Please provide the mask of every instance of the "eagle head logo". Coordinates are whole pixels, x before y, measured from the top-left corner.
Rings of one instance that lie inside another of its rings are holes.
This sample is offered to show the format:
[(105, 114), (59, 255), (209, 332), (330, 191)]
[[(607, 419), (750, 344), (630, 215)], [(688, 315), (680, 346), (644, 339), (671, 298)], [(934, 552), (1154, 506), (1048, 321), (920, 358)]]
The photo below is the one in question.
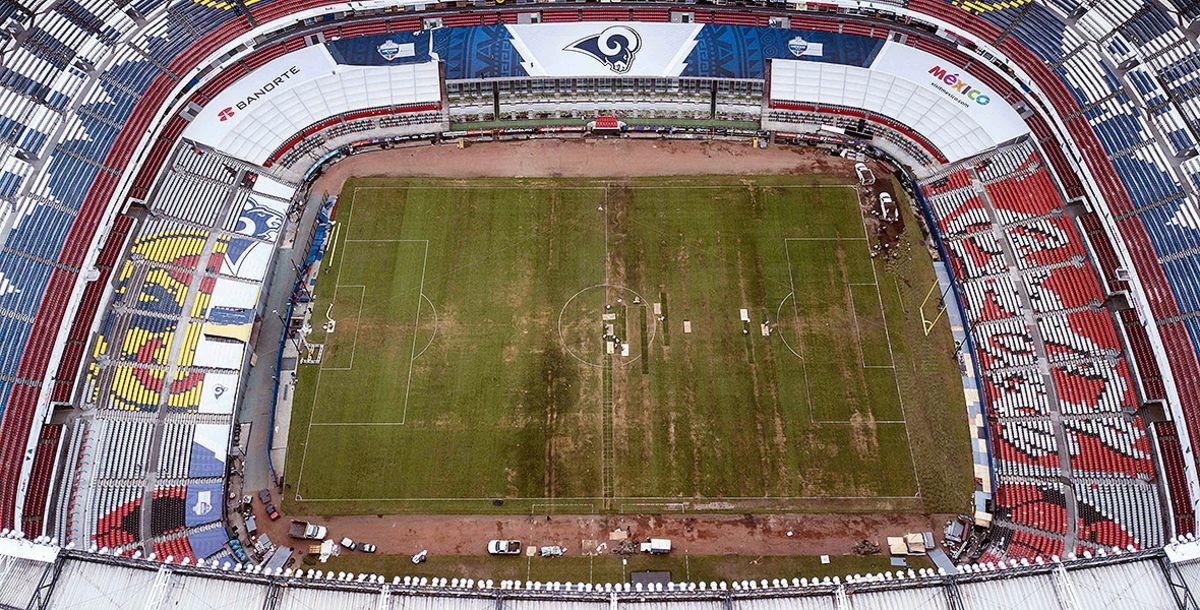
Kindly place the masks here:
[(626, 26), (619, 25), (608, 27), (599, 33), (585, 37), (566, 46), (564, 50), (577, 52), (590, 56), (603, 64), (613, 72), (619, 74), (623, 74), (629, 71), (637, 53), (641, 46), (641, 40), (639, 34), (634, 30)]

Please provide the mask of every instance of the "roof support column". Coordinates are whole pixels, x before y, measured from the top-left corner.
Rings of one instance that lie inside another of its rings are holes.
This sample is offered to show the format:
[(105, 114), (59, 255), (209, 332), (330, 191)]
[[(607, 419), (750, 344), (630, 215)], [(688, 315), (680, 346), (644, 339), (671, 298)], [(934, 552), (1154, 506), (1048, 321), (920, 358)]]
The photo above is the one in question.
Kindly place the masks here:
[(1186, 581), (1169, 557), (1165, 555), (1159, 558), (1158, 563), (1178, 608), (1182, 610), (1198, 610), (1198, 605)]
[(1051, 573), (1054, 582), (1060, 605), (1065, 610), (1084, 610), (1074, 585), (1063, 565), (1059, 562)]

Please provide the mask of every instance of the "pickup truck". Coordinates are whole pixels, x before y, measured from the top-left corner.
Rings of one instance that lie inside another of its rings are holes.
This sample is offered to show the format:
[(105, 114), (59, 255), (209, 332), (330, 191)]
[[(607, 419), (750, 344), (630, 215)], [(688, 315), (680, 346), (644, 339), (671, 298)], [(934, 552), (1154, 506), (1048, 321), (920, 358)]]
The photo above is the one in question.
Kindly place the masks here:
[(515, 540), (490, 540), (487, 546), (488, 553), (492, 555), (516, 555), (520, 554), (522, 547), (522, 542)]
[(326, 527), (302, 521), (297, 521), (293, 520), (290, 525), (289, 534), (290, 537), (300, 539), (323, 540), (326, 535)]

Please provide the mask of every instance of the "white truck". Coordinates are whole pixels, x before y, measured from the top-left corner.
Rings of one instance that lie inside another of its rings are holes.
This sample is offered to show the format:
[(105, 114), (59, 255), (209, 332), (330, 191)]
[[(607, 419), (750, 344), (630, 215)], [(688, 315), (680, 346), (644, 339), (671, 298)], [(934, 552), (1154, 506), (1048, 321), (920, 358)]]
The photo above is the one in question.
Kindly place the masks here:
[(297, 521), (293, 520), (290, 525), (289, 534), (291, 538), (301, 539), (322, 540), (325, 538), (327, 531), (325, 526), (318, 525), (302, 521)]
[(671, 551), (671, 539), (661, 539), (651, 538), (646, 541), (641, 543), (640, 548), (641, 552), (652, 554), (669, 554)]

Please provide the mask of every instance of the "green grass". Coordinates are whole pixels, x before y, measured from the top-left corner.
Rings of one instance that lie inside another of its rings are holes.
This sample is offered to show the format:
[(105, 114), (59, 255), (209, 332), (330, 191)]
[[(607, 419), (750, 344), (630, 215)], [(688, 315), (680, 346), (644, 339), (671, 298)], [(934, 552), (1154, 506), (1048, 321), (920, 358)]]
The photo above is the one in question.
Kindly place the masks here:
[[(300, 367), (285, 476), (290, 513), (323, 515), (428, 512), (910, 511), (950, 512), (964, 509), (972, 487), (963, 398), (946, 325), (925, 337), (918, 308), (934, 277), (911, 215), (907, 217), (910, 258), (887, 264), (872, 260), (855, 192), (816, 177), (468, 181), (357, 179), (348, 181), (338, 204), (336, 240), (320, 270), (310, 342), (327, 345), (322, 365)], [(600, 337), (607, 323), (630, 348), (630, 357), (607, 356)], [(605, 436), (604, 404), (611, 397), (611, 441)], [(750, 310), (750, 335), (743, 335), (738, 310)], [(776, 327), (771, 337), (761, 337), (758, 324), (768, 318)], [(652, 302), (665, 302), (666, 322), (653, 315)], [(327, 312), (336, 322), (335, 333), (322, 334)], [(603, 482), (610, 467), (613, 490), (606, 495)]]

